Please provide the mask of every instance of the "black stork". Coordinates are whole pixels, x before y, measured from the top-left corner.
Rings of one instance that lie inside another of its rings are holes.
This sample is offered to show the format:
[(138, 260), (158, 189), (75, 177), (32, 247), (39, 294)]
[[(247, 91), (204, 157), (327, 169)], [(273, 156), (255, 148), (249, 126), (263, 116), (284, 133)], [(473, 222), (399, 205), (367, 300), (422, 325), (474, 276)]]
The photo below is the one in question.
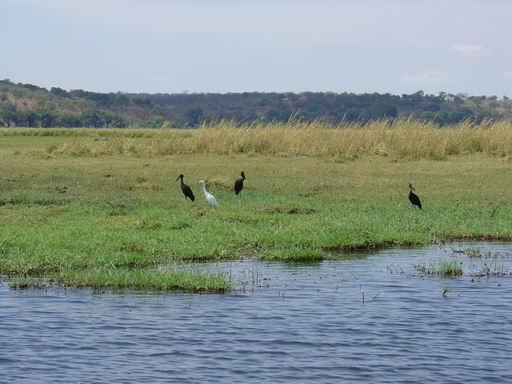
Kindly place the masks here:
[(422, 205), (419, 197), (412, 191), (416, 191), (415, 190), (412, 184), (413, 183), (409, 183), (410, 192), (408, 197), (414, 208), (414, 206), (416, 206), (420, 208), (418, 209), (422, 209)]
[(176, 181), (181, 180), (181, 189), (185, 197), (185, 199), (190, 198), (193, 202), (195, 199), (194, 195), (190, 187), (183, 182), (184, 175), (182, 174), (180, 174), (176, 180)]
[(241, 197), (241, 192), (243, 188), (243, 184), (246, 177), (245, 178), (245, 173), (242, 171), (240, 175), (242, 176), (236, 180), (234, 186), (235, 193), (238, 198), (240, 199)]

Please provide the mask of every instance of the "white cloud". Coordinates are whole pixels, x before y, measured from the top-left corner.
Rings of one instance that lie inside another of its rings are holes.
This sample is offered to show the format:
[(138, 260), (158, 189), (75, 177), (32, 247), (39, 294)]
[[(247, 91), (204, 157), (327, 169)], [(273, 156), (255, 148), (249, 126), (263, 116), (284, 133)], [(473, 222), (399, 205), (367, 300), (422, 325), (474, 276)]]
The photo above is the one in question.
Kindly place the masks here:
[(487, 52), (482, 45), (476, 44), (455, 44), (450, 47), (451, 51), (463, 57), (467, 58), (471, 58), (480, 57), (486, 54)]
[(508, 70), (503, 73), (503, 77), (505, 80), (512, 81), (512, 70)]
[(401, 77), (400, 82), (406, 84), (418, 87), (431, 87), (440, 86), (446, 84), (449, 80), (449, 76), (447, 72), (438, 70), (430, 70), (415, 74), (406, 74)]

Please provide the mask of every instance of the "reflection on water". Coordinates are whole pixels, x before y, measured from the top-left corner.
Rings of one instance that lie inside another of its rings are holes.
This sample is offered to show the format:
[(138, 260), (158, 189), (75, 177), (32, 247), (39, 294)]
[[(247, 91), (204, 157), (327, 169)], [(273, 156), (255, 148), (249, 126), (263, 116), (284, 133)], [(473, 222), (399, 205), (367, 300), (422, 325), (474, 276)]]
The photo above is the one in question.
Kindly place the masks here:
[[(223, 271), (238, 283), (239, 291), (224, 295), (113, 293), (96, 294), (90, 291), (62, 289), (14, 291), (5, 283), (0, 284), (0, 382), (117, 382), (242, 382), (303, 383), (362, 382), (512, 382), (512, 279), (508, 276), (480, 273), (485, 266), (505, 272), (512, 270), (512, 245), (482, 243), (478, 244), (453, 244), (410, 250), (389, 250), (345, 261), (328, 261), (313, 265), (288, 265), (249, 261), (212, 264), (196, 267)], [(414, 266), (452, 257), (462, 262), (465, 275), (455, 278), (419, 274)], [(478, 246), (480, 256), (472, 253)]]

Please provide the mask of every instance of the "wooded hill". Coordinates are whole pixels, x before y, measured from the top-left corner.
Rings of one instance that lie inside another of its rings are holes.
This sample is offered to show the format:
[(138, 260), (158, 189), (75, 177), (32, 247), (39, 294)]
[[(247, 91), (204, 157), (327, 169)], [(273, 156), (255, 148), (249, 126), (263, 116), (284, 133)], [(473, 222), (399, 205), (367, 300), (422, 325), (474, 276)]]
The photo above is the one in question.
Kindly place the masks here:
[(421, 91), (411, 94), (396, 95), (375, 93), (367, 94), (316, 92), (292, 93), (268, 93), (252, 92), (219, 94), (215, 93), (201, 93), (187, 94), (105, 93), (91, 92), (78, 89), (69, 91), (56, 87), (48, 89), (29, 84), (15, 83), (8, 80), (0, 80), (0, 126), (48, 127), (159, 127), (166, 124), (172, 127), (192, 127), (211, 122), (226, 120), (244, 123), (297, 120), (306, 121), (318, 120), (334, 124), (344, 121), (367, 121), (373, 119), (402, 117), (433, 121), (441, 125), (453, 124), (469, 118), (477, 123), (485, 119), (512, 118), (512, 100), (506, 97), (456, 95), (444, 93), (429, 96)]

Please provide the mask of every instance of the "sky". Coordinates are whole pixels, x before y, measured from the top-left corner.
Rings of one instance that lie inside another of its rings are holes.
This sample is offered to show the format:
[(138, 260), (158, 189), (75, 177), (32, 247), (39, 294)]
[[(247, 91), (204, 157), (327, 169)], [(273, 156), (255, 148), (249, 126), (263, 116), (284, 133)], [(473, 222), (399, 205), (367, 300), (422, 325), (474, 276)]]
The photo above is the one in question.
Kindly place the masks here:
[(0, 79), (51, 87), (107, 92), (179, 93), (184, 92), (300, 92), (304, 91), (410, 93), (422, 90), (427, 93), (447, 92), (480, 95), (512, 96), (512, 22), (512, 1), (500, 0), (151, 0), (0, 0)]

